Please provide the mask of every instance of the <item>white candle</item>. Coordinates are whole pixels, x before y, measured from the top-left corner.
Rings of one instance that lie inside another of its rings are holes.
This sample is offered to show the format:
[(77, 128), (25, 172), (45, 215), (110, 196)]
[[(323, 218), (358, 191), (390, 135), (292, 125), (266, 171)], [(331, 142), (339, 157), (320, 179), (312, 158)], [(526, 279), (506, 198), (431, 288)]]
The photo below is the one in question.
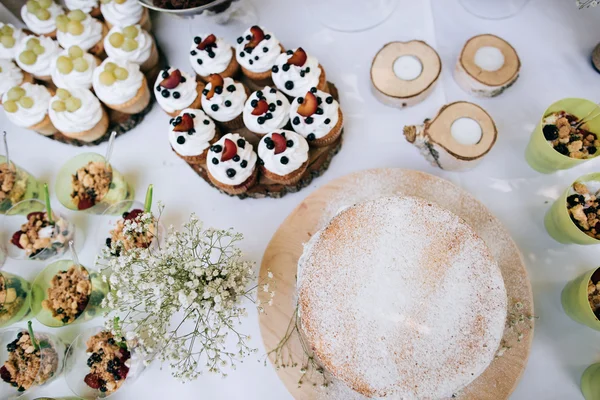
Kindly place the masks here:
[(421, 62), (417, 57), (410, 55), (403, 55), (395, 60), (393, 64), (393, 69), (395, 74), (398, 78), (402, 80), (409, 81), (413, 80), (419, 77), (423, 70), (423, 66)]
[(505, 61), (504, 55), (502, 54), (501, 50), (496, 47), (488, 46), (483, 46), (477, 50), (474, 57), (474, 61), (477, 66), (482, 69), (486, 71), (491, 71), (491, 72), (499, 70), (504, 65)]
[(463, 145), (474, 145), (480, 142), (482, 135), (482, 129), (478, 122), (471, 118), (463, 117), (455, 120), (452, 124), (450, 129), (452, 137), (459, 143)]

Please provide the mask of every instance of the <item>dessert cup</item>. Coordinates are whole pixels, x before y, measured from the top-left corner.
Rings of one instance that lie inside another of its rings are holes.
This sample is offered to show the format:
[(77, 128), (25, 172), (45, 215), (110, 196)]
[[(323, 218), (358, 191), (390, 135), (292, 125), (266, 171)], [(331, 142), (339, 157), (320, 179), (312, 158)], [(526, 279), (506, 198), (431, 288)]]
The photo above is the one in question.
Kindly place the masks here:
[(584, 372), (581, 379), (581, 390), (584, 396), (585, 400), (596, 400), (600, 399), (600, 363), (596, 363), (588, 367)]
[[(557, 241), (564, 244), (572, 244), (589, 245), (600, 244), (600, 240), (594, 238), (589, 236), (580, 229), (573, 221), (567, 207), (567, 198), (571, 193), (572, 184), (565, 191), (554, 203), (546, 214), (544, 222), (546, 229), (551, 237)], [(578, 178), (575, 182), (587, 183), (588, 182), (600, 182), (600, 173), (591, 173)]]
[(257, 155), (252, 146), (248, 141), (236, 133), (228, 133), (221, 138), (217, 143), (210, 147), (207, 157), (207, 173), (212, 184), (228, 194), (235, 195), (244, 193), (256, 183), (258, 175), (257, 160)]
[[(241, 68), (242, 73), (249, 79), (253, 81), (260, 86), (264, 86), (272, 84), (272, 69), (279, 55), (285, 51), (284, 47), (280, 43), (272, 32), (268, 31), (261, 27), (255, 25), (246, 30), (243, 35), (237, 38), (236, 53), (236, 58)], [(253, 52), (256, 48), (257, 52)]]
[[(555, 150), (545, 137), (542, 130), (544, 117), (554, 112), (564, 111), (574, 115), (581, 119), (594, 112), (598, 106), (592, 101), (579, 98), (565, 98), (554, 103), (545, 110), (531, 136), (525, 155), (526, 160), (531, 167), (537, 171), (546, 174), (555, 172), (559, 170), (568, 169), (594, 158), (580, 159), (572, 158), (564, 155)], [(595, 118), (585, 123), (591, 132), (600, 132), (600, 118)], [(596, 156), (600, 154), (600, 152), (596, 152)]]
[(209, 77), (209, 82), (202, 92), (201, 101), (203, 109), (207, 115), (211, 117), (220, 127), (223, 132), (233, 132), (244, 127), (243, 111), (245, 103), (249, 94), (249, 90), (243, 83), (235, 81), (231, 78), (222, 78), (219, 74), (214, 74)]
[[(45, 197), (43, 190), (42, 184), (35, 179), (31, 174), (11, 162), (11, 170), (13, 170), (15, 174), (15, 179), (12, 188), (7, 192), (0, 191), (0, 213), (4, 214), (16, 204), (24, 200), (33, 199), (39, 199), (43, 201)], [(0, 177), (4, 180), (7, 167), (6, 159), (4, 156), (0, 156)], [(22, 207), (21, 213), (27, 213), (32, 211)]]
[[(99, 389), (95, 389), (89, 386), (86, 381), (90, 382), (91, 370), (89, 363), (95, 364), (93, 357), (93, 353), (89, 351), (88, 342), (96, 335), (106, 332), (103, 327), (93, 327), (83, 332), (75, 338), (69, 348), (65, 362), (65, 377), (67, 384), (73, 393), (79, 398), (87, 400), (92, 400), (108, 397), (115, 393), (123, 391), (137, 379), (145, 371), (144, 360), (136, 350), (135, 346), (121, 338), (121, 340), (113, 339), (119, 346), (128, 346), (123, 351), (119, 351), (120, 358), (116, 357), (112, 360), (120, 360), (117, 361), (120, 368), (117, 374), (120, 374), (118, 383), (123, 382), (113, 390), (107, 389), (104, 385), (104, 392)], [(125, 375), (123, 380), (120, 375)], [(124, 364), (124, 372), (122, 369)]]
[(206, 115), (203, 110), (195, 109), (184, 109), (177, 118), (172, 118), (169, 125), (169, 141), (172, 149), (177, 155), (191, 165), (205, 165), (208, 151), (210, 146), (216, 142), (220, 137), (220, 133), (213, 120)]
[(21, 321), (28, 316), (30, 309), (31, 284), (23, 278), (6, 272), (0, 272), (0, 327), (4, 328)]
[(134, 195), (134, 190), (120, 173), (112, 165), (108, 165), (111, 171), (111, 178), (108, 191), (101, 199), (96, 201), (91, 207), (83, 208), (78, 206), (73, 200), (71, 196), (73, 191), (72, 180), (77, 171), (85, 167), (90, 163), (106, 163), (105, 158), (97, 153), (83, 153), (69, 160), (60, 170), (56, 182), (55, 189), (57, 197), (61, 204), (71, 210), (77, 210), (84, 211), (91, 214), (102, 214), (106, 209), (115, 204), (124, 200), (133, 199)]
[(343, 127), (343, 115), (338, 102), (328, 93), (313, 88), (291, 102), (290, 113), (291, 126), (295, 132), (303, 136), (308, 142), (311, 147), (322, 147), (330, 145), (340, 137)]
[(257, 152), (260, 159), (259, 164), (260, 172), (267, 178), (276, 183), (284, 185), (292, 185), (298, 182), (302, 177), (306, 171), (309, 159), (309, 145), (304, 137), (292, 131), (278, 130), (264, 136), (259, 143)]
[(172, 117), (176, 117), (182, 110), (188, 108), (197, 109), (201, 108), (202, 91), (205, 85), (201, 82), (196, 82), (196, 80), (185, 72), (178, 69), (168, 67), (160, 71), (154, 85), (155, 95), (158, 104), (166, 113)]
[(561, 294), (561, 303), (566, 314), (572, 319), (595, 330), (600, 331), (600, 321), (594, 313), (588, 299), (588, 285), (590, 281), (597, 282), (600, 277), (600, 269), (596, 268), (581, 275), (568, 283), (564, 288)]
[[(104, 310), (101, 305), (102, 301), (108, 292), (109, 288), (107, 283), (103, 282), (101, 275), (94, 271), (89, 270), (83, 266), (77, 268), (73, 260), (60, 260), (46, 266), (38, 275), (32, 284), (31, 307), (32, 315), (42, 324), (49, 327), (60, 327), (76, 323), (86, 322), (100, 316)], [(57, 309), (55, 309), (57, 316), (53, 316), (53, 311), (48, 308), (46, 301), (50, 302), (48, 290), (53, 287), (53, 278), (58, 274), (68, 273), (74, 265), (75, 267), (71, 276), (78, 280), (78, 283), (89, 281), (90, 285), (90, 292), (87, 296), (84, 294), (78, 303), (77, 307), (71, 315), (64, 313), (65, 309), (59, 305)], [(61, 319), (59, 316), (66, 315)]]
[[(66, 350), (66, 346), (62, 340), (56, 336), (48, 333), (35, 331), (34, 336), (36, 341), (39, 345), (40, 366), (30, 387), (25, 390), (20, 390), (4, 380), (0, 380), (0, 397), (11, 399), (19, 397), (25, 393), (29, 394), (39, 387), (50, 383), (62, 373), (65, 354)], [(24, 335), (29, 335), (27, 329), (10, 328), (0, 332), (0, 363), (4, 364), (9, 358), (10, 354), (7, 349), (8, 345)]]

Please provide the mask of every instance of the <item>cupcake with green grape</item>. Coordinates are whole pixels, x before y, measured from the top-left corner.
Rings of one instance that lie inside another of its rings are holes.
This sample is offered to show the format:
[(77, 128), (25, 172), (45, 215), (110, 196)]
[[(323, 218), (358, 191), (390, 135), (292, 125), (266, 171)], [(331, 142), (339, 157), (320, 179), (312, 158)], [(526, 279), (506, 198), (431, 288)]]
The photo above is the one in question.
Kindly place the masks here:
[(231, 78), (224, 78), (217, 74), (212, 74), (209, 78), (209, 82), (204, 89), (202, 93), (202, 106), (206, 113), (220, 125), (223, 131), (230, 131), (244, 127), (244, 122), (243, 115), (244, 105), (248, 97), (249, 91), (242, 83), (235, 81)]
[(18, 322), (26, 318), (30, 310), (29, 302), (31, 290), (31, 284), (23, 278), (6, 272), (0, 272), (0, 327), (6, 327)]
[(276, 183), (284, 185), (292, 185), (298, 182), (307, 170), (309, 158), (309, 146), (304, 137), (292, 131), (284, 130), (277, 130), (264, 136), (259, 143), (258, 148), (259, 168), (263, 176)]
[(209, 147), (219, 139), (219, 131), (212, 119), (205, 114), (202, 110), (189, 108), (184, 110), (176, 117), (170, 120), (169, 141), (172, 149), (177, 155), (191, 165), (205, 165)]
[(8, 59), (0, 59), (0, 105), (1, 103), (1, 98), (7, 91), (13, 87), (18, 86), (24, 83), (33, 83), (34, 81), (32, 75), (19, 69), (14, 62)]
[(257, 162), (257, 155), (252, 146), (247, 140), (237, 133), (229, 133), (225, 135), (210, 148), (207, 157), (207, 166), (208, 176), (212, 184), (224, 192), (233, 195), (237, 195), (247, 192), (250, 188), (256, 184), (258, 175)]
[(101, 63), (100, 59), (91, 54), (85, 52), (78, 46), (72, 46), (67, 50), (63, 50), (55, 60), (51, 69), (51, 75), (53, 83), (59, 88), (72, 89), (91, 89), (93, 80), (93, 70)]
[(100, 6), (102, 15), (110, 30), (114, 26), (124, 27), (134, 25), (141, 25), (141, 27), (147, 31), (150, 31), (152, 27), (148, 9), (144, 7), (136, 0), (100, 0), (101, 4)]
[(114, 26), (105, 38), (104, 43), (106, 54), (113, 59), (122, 60), (134, 63), (139, 64), (142, 72), (148, 73), (158, 67), (159, 55), (154, 39), (149, 33), (142, 29), (140, 25), (132, 25), (124, 27)]
[(59, 44), (66, 49), (72, 46), (79, 46), (81, 49), (99, 57), (104, 56), (104, 38), (108, 31), (108, 29), (102, 22), (97, 19), (92, 17), (81, 10), (73, 10), (65, 14), (60, 15), (56, 18), (57, 34), (57, 39)]
[(243, 111), (244, 126), (257, 135), (262, 136), (266, 134), (285, 127), (289, 121), (289, 114), (290, 104), (286, 96), (275, 88), (267, 86), (260, 90), (252, 93), (246, 101)]
[(73, 10), (81, 10), (86, 13), (90, 14), (92, 17), (97, 18), (101, 17), (101, 13), (98, 0), (65, 0), (65, 4), (68, 10), (72, 11)]
[(52, 0), (29, 0), (21, 7), (21, 17), (29, 30), (35, 34), (47, 36), (52, 38), (56, 38), (56, 17), (63, 13), (63, 8)]
[(125, 114), (136, 114), (144, 110), (148, 105), (150, 101), (150, 90), (149, 92), (147, 81), (138, 64), (125, 61), (108, 58), (93, 72), (93, 88), (96, 95), (107, 107)]
[(201, 108), (201, 95), (204, 84), (195, 80), (195, 79), (183, 71), (175, 68), (167, 67), (159, 73), (155, 83), (156, 97), (158, 103), (165, 112), (172, 117), (176, 117), (183, 109), (190, 108), (198, 109)]
[(310, 146), (315, 147), (321, 147), (329, 145), (339, 138), (342, 132), (343, 124), (343, 115), (338, 102), (328, 93), (318, 90), (314, 87), (301, 96), (296, 98), (291, 102), (290, 115), (291, 124), (294, 130), (307, 139)]
[(48, 110), (52, 93), (44, 86), (39, 84), (25, 83), (19, 86), (16, 86), (10, 89), (3, 95), (2, 100), (3, 107), (8, 119), (16, 125), (39, 133), (45, 136), (54, 135), (57, 131), (49, 117)]
[(107, 132), (109, 125), (109, 118), (107, 113), (97, 97), (88, 89), (68, 89), (59, 88), (50, 103), (49, 113), (50, 119), (58, 131), (68, 138), (85, 142), (92, 142), (104, 136)]
[(27, 36), (18, 44), (16, 61), (18, 66), (24, 71), (32, 74), (34, 78), (51, 83), (51, 68), (54, 61), (60, 52), (61, 48), (56, 41), (48, 37), (42, 36), (37, 37), (31, 36)]
[(224, 78), (237, 76), (240, 67), (235, 55), (235, 51), (231, 45), (222, 38), (218, 38), (213, 34), (204, 34), (194, 37), (190, 50), (189, 60), (198, 78), (205, 82), (208, 82), (208, 77), (212, 74), (219, 74)]
[(25, 35), (22, 30), (9, 23), (4, 23), (0, 22), (0, 59), (14, 60), (16, 56), (16, 46), (23, 36)]

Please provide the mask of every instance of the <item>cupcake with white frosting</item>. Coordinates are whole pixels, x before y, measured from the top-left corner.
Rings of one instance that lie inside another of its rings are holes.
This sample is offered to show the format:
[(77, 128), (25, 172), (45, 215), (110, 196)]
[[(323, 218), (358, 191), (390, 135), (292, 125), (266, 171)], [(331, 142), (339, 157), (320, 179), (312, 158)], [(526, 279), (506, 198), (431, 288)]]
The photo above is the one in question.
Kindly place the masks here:
[(58, 88), (55, 96), (51, 99), (48, 113), (53, 125), (65, 136), (71, 139), (80, 140), (86, 142), (91, 142), (100, 138), (106, 134), (109, 124), (109, 119), (107, 114), (100, 102), (90, 90), (86, 89), (72, 89), (70, 90)]
[(198, 165), (206, 163), (207, 156), (209, 147), (219, 139), (218, 129), (215, 124), (202, 110), (189, 108), (184, 110), (176, 117), (170, 120), (169, 141), (172, 148), (178, 156), (191, 165)]
[(45, 81), (51, 81), (51, 67), (54, 60), (61, 50), (57, 42), (49, 37), (41, 36), (37, 37), (33, 36), (27, 36), (20, 41), (17, 47), (16, 63), (23, 70), (31, 74), (37, 79)]
[(138, 64), (115, 60), (111, 58), (107, 58), (101, 65), (94, 70), (93, 75), (93, 88), (96, 95), (108, 108), (127, 114), (136, 114), (144, 110), (148, 105), (150, 101), (150, 94), (147, 81)]
[(33, 79), (32, 75), (28, 73), (23, 71), (16, 66), (14, 62), (7, 59), (0, 59), (0, 98), (11, 88), (22, 84), (26, 82), (33, 83)]
[(284, 52), (284, 48), (273, 34), (259, 26), (253, 26), (237, 39), (236, 54), (237, 60), (241, 67), (243, 74), (252, 80), (258, 81), (266, 85), (270, 82), (272, 66), (273, 68), (279, 55)]
[(63, 13), (63, 8), (52, 0), (29, 0), (21, 7), (21, 16), (27, 27), (30, 31), (38, 35), (44, 35), (52, 38), (56, 38), (56, 24), (55, 20), (57, 16)]
[(45, 136), (51, 135), (57, 132), (48, 115), (48, 108), (52, 95), (48, 89), (43, 85), (30, 83), (24, 83), (20, 86), (16, 86), (8, 90), (2, 97), (2, 103), (8, 119), (17, 126), (23, 127), (37, 132)]
[(272, 70), (272, 78), (277, 88), (290, 97), (297, 97), (302, 96), (313, 87), (326, 92), (328, 88), (325, 72), (323, 68), (315, 57), (309, 55), (301, 48), (294, 50), (289, 50), (278, 57)]
[(265, 135), (258, 144), (259, 169), (264, 176), (274, 182), (285, 185), (291, 185), (297, 183), (303, 176), (308, 166), (309, 154), (309, 147), (306, 139), (293, 131), (283, 130), (278, 130)]
[(65, 4), (68, 10), (75, 10), (79, 9), (86, 13), (90, 14), (93, 17), (100, 17), (101, 15), (99, 4), (98, 0), (65, 0)]
[(204, 89), (202, 93), (202, 105), (205, 112), (225, 129), (229, 131), (244, 127), (243, 114), (244, 104), (246, 101), (248, 94), (247, 90), (242, 83), (235, 81), (231, 78), (222, 78), (219, 74), (214, 74), (209, 77), (209, 82)]
[(207, 166), (208, 176), (211, 182), (217, 187), (227, 193), (233, 195), (243, 194), (257, 182), (258, 171), (256, 167), (257, 160), (257, 156), (251, 144), (237, 133), (229, 133), (225, 135), (210, 148), (207, 157)]
[(144, 7), (136, 0), (100, 0), (101, 2), (100, 9), (106, 23), (110, 30), (114, 26), (124, 27), (134, 25), (140, 25), (147, 31), (151, 31), (151, 23), (148, 10)]
[(134, 25), (125, 27), (114, 26), (109, 32), (104, 41), (105, 50), (108, 56), (114, 59), (132, 62), (140, 65), (142, 72), (146, 73), (157, 67), (159, 60), (159, 54), (154, 39), (149, 33), (142, 29), (140, 25)]
[(274, 88), (268, 86), (251, 94), (244, 105), (243, 114), (243, 120), (246, 128), (260, 136), (285, 127), (289, 121), (289, 114), (290, 104), (286, 96)]
[(194, 37), (190, 50), (189, 57), (190, 62), (199, 79), (208, 82), (208, 77), (212, 74), (219, 74), (224, 78), (236, 76), (239, 70), (239, 65), (234, 54), (234, 49), (222, 38), (218, 38), (213, 34), (205, 34)]
[(94, 69), (100, 64), (100, 60), (91, 54), (85, 52), (78, 46), (73, 46), (66, 50), (62, 51), (52, 64), (51, 73), (53, 83), (59, 88), (74, 89), (92, 89), (93, 73)]
[(195, 81), (195, 79), (186, 73), (178, 69), (168, 67), (159, 73), (155, 84), (156, 96), (157, 102), (166, 113), (175, 118), (183, 109), (190, 108), (198, 109), (201, 108), (201, 94), (204, 84)]
[(0, 59), (5, 59), (12, 60), (16, 57), (16, 53), (17, 45), (22, 38), (25, 35), (21, 29), (16, 27), (11, 24), (7, 24), (0, 22)]
[(291, 102), (290, 115), (291, 124), (295, 132), (306, 138), (311, 146), (319, 147), (326, 146), (337, 140), (341, 134), (343, 126), (343, 117), (341, 109), (338, 102), (328, 93), (313, 88), (302, 96), (295, 99)]
[(59, 15), (56, 19), (57, 31), (57, 39), (60, 45), (66, 49), (72, 46), (78, 46), (83, 50), (100, 57), (104, 55), (104, 44), (103, 39), (109, 29), (100, 21), (92, 17), (81, 10), (73, 10), (65, 14)]

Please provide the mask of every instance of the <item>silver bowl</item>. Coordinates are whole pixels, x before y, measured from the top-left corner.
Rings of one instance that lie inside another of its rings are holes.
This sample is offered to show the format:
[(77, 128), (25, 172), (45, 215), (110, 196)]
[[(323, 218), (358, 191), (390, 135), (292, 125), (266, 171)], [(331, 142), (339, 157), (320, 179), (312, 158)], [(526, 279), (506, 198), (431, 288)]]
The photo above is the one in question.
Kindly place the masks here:
[(137, 0), (141, 5), (151, 10), (176, 15), (182, 17), (190, 17), (201, 14), (205, 11), (209, 11), (215, 7), (222, 4), (226, 2), (231, 2), (237, 0), (215, 0), (208, 4), (192, 8), (184, 9), (169, 9), (158, 7), (154, 5), (152, 0)]

